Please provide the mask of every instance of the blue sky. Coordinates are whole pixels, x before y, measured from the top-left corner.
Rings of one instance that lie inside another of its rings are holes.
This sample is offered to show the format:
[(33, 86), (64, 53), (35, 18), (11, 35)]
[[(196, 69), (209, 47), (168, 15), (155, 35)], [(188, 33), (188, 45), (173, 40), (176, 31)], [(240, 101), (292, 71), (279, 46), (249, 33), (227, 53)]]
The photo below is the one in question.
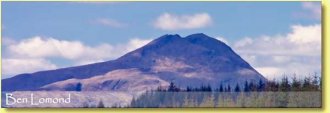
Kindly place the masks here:
[[(309, 62), (302, 59), (313, 59), (313, 65), (319, 65), (320, 57), (320, 52), (316, 53), (288, 55), (287, 53), (275, 56), (272, 53), (259, 55), (260, 52), (256, 53), (247, 52), (246, 48), (255, 49), (252, 42), (268, 43), (260, 40), (266, 37), (276, 40), (287, 39), (292, 41), (297, 33), (309, 30), (316, 32), (321, 23), (320, 14), (320, 2), (211, 2), (104, 2), (100, 3), (90, 2), (2, 2), (2, 33), (3, 41), (2, 43), (3, 59), (13, 66), (13, 64), (22, 64), (27, 65), (33, 62), (39, 62), (39, 68), (21, 70), (20, 72), (31, 72), (39, 70), (66, 67), (81, 64), (110, 60), (120, 56), (124, 53), (116, 52), (116, 50), (126, 52), (140, 46), (153, 39), (165, 34), (178, 34), (185, 36), (195, 33), (204, 33), (220, 40), (225, 41), (240, 53), (254, 66), (262, 68), (266, 66), (269, 68), (280, 67), (280, 66), (262, 63), (262, 60), (254, 61), (257, 59), (262, 59), (268, 55), (272, 57), (293, 57), (297, 63), (302, 62), (304, 63)], [(73, 43), (77, 46), (74, 52), (59, 50), (63, 55), (58, 55), (45, 52), (54, 50), (53, 49), (37, 50), (30, 46), (33, 43), (39, 42), (48, 42), (55, 45), (57, 49), (65, 48), (67, 43)], [(108, 52), (116, 55), (100, 55), (96, 58), (83, 59), (78, 56), (83, 53), (77, 53), (73, 55), (65, 53), (74, 53), (78, 50), (87, 53)], [(4, 75), (9, 77), (13, 74), (10, 69), (3, 69)], [(304, 40), (315, 42), (313, 39), (306, 38), (294, 40), (303, 43), (308, 43)], [(316, 58), (305, 58), (311, 54), (316, 54)], [(319, 72), (321, 69), (309, 69), (310, 72)], [(37, 52), (38, 55), (29, 55), (28, 51), (33, 52)], [(285, 70), (277, 69), (276, 74)], [(300, 49), (290, 46), (291, 50)], [(279, 43), (285, 44), (289, 41), (284, 41)], [(128, 48), (124, 50), (120, 50), (120, 48)], [(307, 53), (310, 51), (304, 51), (301, 53)], [(48, 64), (48, 66), (44, 66), (40, 64)], [(307, 34), (303, 36), (314, 36)], [(7, 67), (4, 63), (2, 67)], [(270, 71), (266, 68), (265, 72)], [(317, 40), (317, 45), (320, 41)], [(165, 25), (162, 23), (169, 23)], [(16, 52), (24, 51), (20, 53)]]
[[(215, 2), (161, 2), (105, 3), (73, 3), (51, 2), (23, 3), (25, 2), (3, 2), (3, 24), (6, 30), (2, 32), (4, 36), (20, 39), (37, 35), (41, 35), (57, 37), (64, 39), (77, 39), (86, 42), (96, 44), (102, 42), (114, 43), (126, 41), (132, 37), (156, 37), (165, 34), (174, 33), (186, 35), (198, 32), (202, 32), (211, 35), (221, 35), (224, 37), (230, 37), (231, 40), (248, 36), (254, 37), (262, 34), (271, 35), (281, 33), (285, 33), (289, 31), (289, 26), (293, 24), (306, 24), (319, 23), (319, 20), (295, 18), (292, 14), (303, 10), (300, 2)], [(165, 12), (179, 14), (191, 14), (207, 12), (213, 17), (214, 23), (211, 27), (191, 30), (165, 31), (153, 28), (151, 22), (160, 15)], [(126, 28), (119, 29), (106, 26), (93, 25), (91, 21), (99, 18), (111, 18), (129, 24)], [(119, 38), (111, 38), (113, 37), (121, 37)]]

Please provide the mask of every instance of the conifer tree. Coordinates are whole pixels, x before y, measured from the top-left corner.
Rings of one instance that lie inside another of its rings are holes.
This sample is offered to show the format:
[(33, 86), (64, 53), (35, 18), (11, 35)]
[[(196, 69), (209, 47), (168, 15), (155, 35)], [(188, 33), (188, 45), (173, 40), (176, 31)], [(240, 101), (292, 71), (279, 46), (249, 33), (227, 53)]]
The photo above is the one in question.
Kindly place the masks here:
[(240, 88), (237, 82), (235, 89), (233, 90), (236, 92), (240, 92)]
[(245, 81), (244, 88), (244, 92), (249, 92), (249, 86), (247, 81)]
[(176, 92), (180, 90), (181, 89), (177, 88), (173, 82), (171, 82), (168, 89), (169, 92)]
[(219, 92), (224, 92), (223, 86), (221, 82), (219, 89)]
[(292, 79), (291, 91), (300, 91), (301, 89), (301, 84), (299, 80), (298, 81), (295, 75), (294, 75)]
[(311, 91), (312, 87), (311, 86), (312, 82), (311, 84), (311, 78), (309, 77), (305, 77), (304, 80), (302, 88), (303, 91)]
[(290, 86), (289, 81), (287, 76), (283, 76), (283, 77), (280, 84), (280, 91), (282, 91), (286, 92), (290, 90)]
[(231, 92), (231, 86), (229, 84), (227, 87), (227, 91), (225, 92)]
[(257, 89), (255, 84), (252, 82), (250, 82), (249, 85), (249, 91), (256, 91), (256, 89)]
[(264, 91), (265, 87), (265, 83), (260, 79), (258, 83), (258, 86), (257, 91), (259, 92)]
[(312, 85), (312, 91), (318, 91), (319, 89), (319, 76), (318, 78), (316, 71), (313, 76)]

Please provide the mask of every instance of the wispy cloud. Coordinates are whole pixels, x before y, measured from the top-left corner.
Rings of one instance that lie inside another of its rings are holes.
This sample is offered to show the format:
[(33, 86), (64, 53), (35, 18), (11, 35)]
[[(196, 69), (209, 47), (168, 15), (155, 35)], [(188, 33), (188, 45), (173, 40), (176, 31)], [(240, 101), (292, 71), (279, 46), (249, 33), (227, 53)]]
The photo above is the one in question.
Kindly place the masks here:
[(168, 13), (164, 13), (157, 18), (153, 25), (154, 25), (154, 27), (164, 30), (176, 30), (187, 29), (191, 29), (202, 28), (208, 26), (212, 24), (212, 20), (211, 16), (207, 13), (201, 13), (190, 15), (177, 15)]
[(295, 12), (294, 15), (295, 17), (306, 18), (315, 19), (320, 20), (321, 18), (322, 11), (322, 7), (320, 2), (303, 2), (302, 1), (301, 6), (303, 10), (299, 12)]
[(303, 2), (302, 5), (303, 8), (309, 11), (313, 18), (320, 19), (321, 17), (321, 12), (322, 8), (321, 10), (321, 4), (320, 3), (308, 2)]
[(106, 26), (110, 27), (121, 28), (126, 26), (128, 25), (124, 23), (113, 19), (104, 18), (100, 18), (93, 21), (93, 22), (97, 24)]

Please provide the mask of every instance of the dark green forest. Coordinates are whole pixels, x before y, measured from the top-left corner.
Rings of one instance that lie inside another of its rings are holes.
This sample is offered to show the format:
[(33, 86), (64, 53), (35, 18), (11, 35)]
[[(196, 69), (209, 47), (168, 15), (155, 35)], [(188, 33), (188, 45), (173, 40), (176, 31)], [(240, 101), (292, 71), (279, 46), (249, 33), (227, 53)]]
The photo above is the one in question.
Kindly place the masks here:
[(237, 84), (233, 87), (219, 83), (219, 87), (214, 88), (209, 85), (204, 85), (199, 87), (191, 88), (193, 87), (180, 88), (172, 82), (170, 84), (167, 88), (158, 88), (157, 90), (147, 91), (139, 97), (133, 99), (129, 107), (321, 107), (322, 102), (321, 89), (321, 77), (319, 77), (315, 74), (314, 76), (297, 79), (295, 76), (291, 78), (285, 76), (278, 80), (269, 80), (264, 82), (260, 80), (257, 82), (249, 82), (247, 81), (243, 84)]

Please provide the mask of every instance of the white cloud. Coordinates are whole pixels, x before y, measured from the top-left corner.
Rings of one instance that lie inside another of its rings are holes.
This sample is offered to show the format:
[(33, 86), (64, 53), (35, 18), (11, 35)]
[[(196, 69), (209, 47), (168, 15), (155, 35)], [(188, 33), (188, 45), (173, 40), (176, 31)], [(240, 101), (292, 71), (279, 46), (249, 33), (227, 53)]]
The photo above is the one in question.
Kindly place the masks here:
[[(43, 70), (58, 67), (51, 62), (51, 59), (64, 59), (69, 60), (73, 62), (73, 64), (68, 66), (80, 65), (92, 63), (105, 61), (117, 58), (123, 55), (128, 52), (141, 47), (151, 41), (151, 39), (145, 39), (133, 38), (126, 43), (113, 45), (107, 44), (101, 44), (94, 46), (90, 46), (78, 41), (59, 40), (51, 37), (42, 37), (38, 36), (18, 41), (13, 41), (16, 43), (8, 43), (6, 46), (4, 51), (6, 59), (3, 64), (3, 72), (7, 74), (16, 74), (24, 72), (30, 72)], [(21, 66), (15, 66), (19, 64)], [(25, 68), (21, 67), (28, 66)]]
[(67, 59), (82, 59), (97, 58), (101, 58), (108, 57), (108, 56), (105, 52), (112, 50), (112, 46), (107, 44), (101, 44), (97, 46), (93, 47), (87, 46), (82, 43), (78, 41), (56, 40), (58, 39), (48, 37), (46, 38), (37, 36), (35, 37), (34, 37), (22, 40), (16, 44), (9, 45), (8, 47), (8, 51), (11, 56), (16, 57), (21, 57), (40, 58), (57, 57), (61, 57)]
[[(45, 40), (40, 37), (35, 37), (31, 38), (23, 40), (16, 44), (12, 44), (8, 46), (8, 47), (10, 54), (15, 55), (13, 56), (32, 57), (43, 57), (55, 55), (57, 54), (53, 52), (57, 49), (55, 46), (51, 46), (51, 47), (48, 45), (54, 45), (53, 43), (54, 39), (50, 38), (50, 39)], [(68, 45), (67, 43), (66, 45)]]
[(280, 72), (283, 71), (279, 68), (275, 67), (261, 67), (257, 68), (259, 67), (255, 68), (258, 72), (265, 76), (267, 79), (271, 80), (275, 78), (277, 77), (275, 76), (278, 76), (280, 74), (284, 74)]
[(100, 61), (103, 59), (113, 59), (118, 57), (124, 54), (137, 48), (141, 47), (151, 41), (151, 39), (145, 39), (133, 38), (124, 44), (111, 45), (107, 44), (100, 44), (96, 46), (89, 46), (79, 41), (75, 41), (59, 40), (54, 38), (48, 37), (41, 37), (38, 36), (22, 40), (17, 43), (9, 45), (7, 50), (8, 50), (10, 56), (12, 57), (25, 58), (23, 57), (36, 58), (49, 58), (53, 57), (62, 58), (70, 60), (81, 61), (92, 61), (90, 60)]
[(129, 52), (141, 47), (145, 45), (151, 41), (153, 40), (151, 39), (146, 39), (136, 38), (138, 37), (130, 39), (127, 43), (126, 43), (114, 45), (110, 45), (106, 44), (104, 45), (112, 48), (110, 48), (98, 47), (94, 49), (90, 49), (90, 52), (86, 53), (87, 54), (93, 55), (97, 54), (104, 53), (104, 55), (100, 55), (100, 57), (92, 57), (79, 60), (75, 65), (79, 65), (88, 64), (92, 63), (105, 61), (108, 60), (117, 58)]
[(296, 25), (292, 26), (292, 28), (293, 32), (287, 35), (287, 38), (289, 38), (291, 42), (298, 43), (298, 44), (300, 43), (304, 44), (309, 43), (319, 43), (321, 40), (321, 26), (318, 24), (314, 25), (306, 26), (299, 25)]
[(321, 18), (322, 13), (322, 9), (321, 2), (302, 2), (301, 5), (302, 10), (299, 12), (295, 12), (294, 11), (293, 16), (301, 18), (306, 18), (320, 20)]
[(234, 47), (240, 52), (246, 54), (250, 53), (262, 55), (295, 55), (312, 56), (319, 55), (321, 51), (321, 27), (320, 23), (315, 25), (304, 26), (300, 25), (294, 25), (290, 28), (292, 28), (292, 32), (289, 33), (284, 35), (268, 36), (262, 36), (258, 38), (250, 38), (248, 37), (241, 40), (240, 40), (234, 44)]
[(191, 29), (202, 28), (208, 26), (212, 24), (212, 19), (210, 15), (206, 13), (200, 13), (192, 15), (177, 15), (168, 13), (164, 13), (158, 17), (154, 23), (154, 27), (164, 30), (174, 30), (187, 29)]
[(294, 72), (298, 75), (303, 76), (316, 72), (321, 72), (321, 25), (319, 24), (305, 26), (301, 25), (294, 25), (291, 27), (292, 31), (288, 34), (271, 36), (263, 36), (255, 38), (251, 38), (247, 37), (234, 43), (233, 45), (235, 50), (239, 54), (261, 73), (268, 78), (272, 78), (275, 76), (280, 76), (284, 74), (292, 75)]
[(101, 18), (97, 19), (94, 21), (97, 25), (98, 24), (111, 27), (121, 28), (126, 26), (126, 24), (113, 19)]
[(1, 77), (6, 78), (11, 76), (9, 75), (14, 75), (24, 73), (30, 73), (34, 72), (38, 70), (43, 70), (56, 69), (57, 67), (56, 65), (44, 59), (30, 59), (32, 58), (24, 59), (7, 58), (3, 58), (5, 59), (2, 59), (2, 72), (3, 76)]
[(126, 52), (131, 51), (138, 48), (142, 47), (142, 46), (147, 44), (148, 43), (152, 41), (152, 39), (148, 39), (142, 40), (139, 38), (135, 38), (131, 39), (128, 43), (128, 44), (124, 45), (126, 46), (126, 51), (128, 51)]
[(285, 63), (290, 61), (293, 59), (289, 56), (278, 56), (274, 55), (273, 57), (272, 55), (272, 59), (276, 62), (281, 63)]

